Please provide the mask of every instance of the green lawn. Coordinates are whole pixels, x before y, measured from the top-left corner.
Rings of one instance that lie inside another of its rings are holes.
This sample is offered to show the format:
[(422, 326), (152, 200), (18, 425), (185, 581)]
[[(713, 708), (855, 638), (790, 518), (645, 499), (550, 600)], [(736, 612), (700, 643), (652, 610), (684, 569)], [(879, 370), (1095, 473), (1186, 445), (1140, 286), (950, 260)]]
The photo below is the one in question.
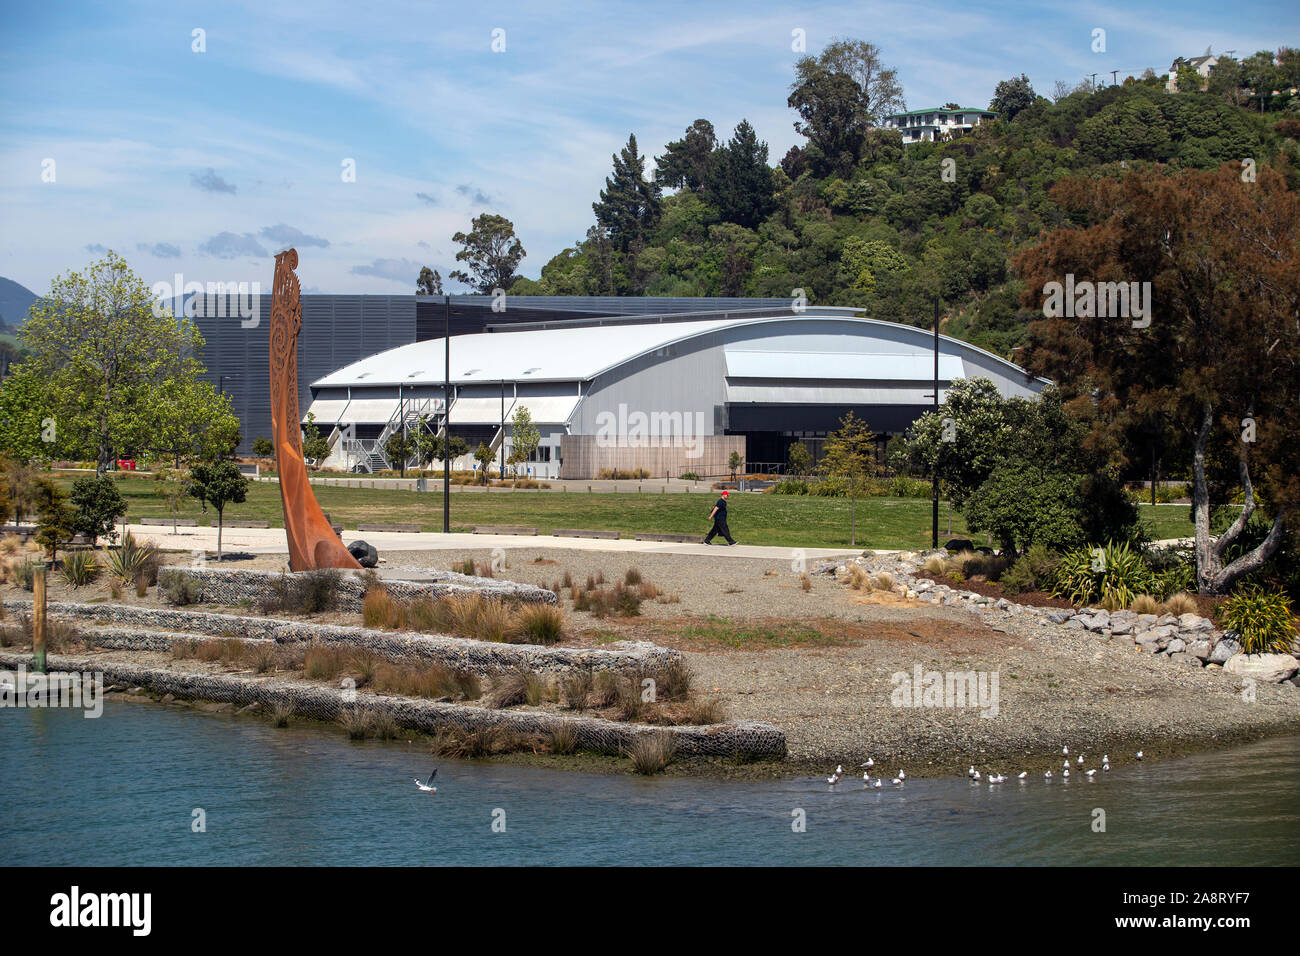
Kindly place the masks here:
[[(451, 496), (451, 530), (466, 531), (479, 524), (518, 524), (538, 527), (543, 535), (559, 528), (617, 530), (627, 536), (637, 532), (706, 533), (713, 497), (689, 494), (625, 494), (537, 491), (509, 492), (454, 492)], [(736, 493), (731, 500), (729, 525), (738, 542), (795, 547), (848, 547), (850, 503), (847, 499)], [(334, 521), (352, 529), (359, 523), (416, 523), (425, 531), (441, 531), (442, 494), (316, 486), (314, 490), (321, 505)], [(889, 548), (924, 548), (930, 542), (930, 504), (929, 500), (873, 497), (857, 502), (857, 546)], [(283, 526), (278, 483), (252, 483), (246, 503), (227, 507), (226, 517), (267, 520), (274, 527)], [(127, 477), (118, 484), (128, 502), (128, 519), (169, 516), (164, 501), (155, 496), (152, 479)], [(1152, 523), (1155, 538), (1189, 536), (1192, 530), (1186, 506), (1142, 506), (1143, 518)], [(188, 500), (181, 517), (196, 518), (200, 524), (215, 524), (215, 514)], [(951, 535), (966, 535), (964, 517), (952, 513)], [(940, 541), (949, 536), (948, 507), (941, 503)]]

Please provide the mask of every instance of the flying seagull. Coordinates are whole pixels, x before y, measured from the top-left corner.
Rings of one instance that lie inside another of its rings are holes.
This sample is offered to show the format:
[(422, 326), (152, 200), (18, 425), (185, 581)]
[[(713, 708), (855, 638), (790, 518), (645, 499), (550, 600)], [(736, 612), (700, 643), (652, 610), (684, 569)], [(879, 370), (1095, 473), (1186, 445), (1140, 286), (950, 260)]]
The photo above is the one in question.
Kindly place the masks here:
[(415, 784), (419, 790), (433, 794), (437, 793), (437, 788), (433, 785), (433, 781), (437, 773), (437, 768), (434, 768), (430, 774), (427, 781), (422, 783), (418, 778), (413, 779)]

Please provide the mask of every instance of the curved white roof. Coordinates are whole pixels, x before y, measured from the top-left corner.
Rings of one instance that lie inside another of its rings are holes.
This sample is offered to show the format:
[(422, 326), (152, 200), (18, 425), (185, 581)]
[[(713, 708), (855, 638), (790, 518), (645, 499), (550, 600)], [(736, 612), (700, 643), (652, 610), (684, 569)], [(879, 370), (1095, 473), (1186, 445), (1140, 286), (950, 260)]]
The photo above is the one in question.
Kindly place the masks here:
[[(801, 315), (786, 314), (758, 317), (648, 323), (623, 323), (462, 335), (452, 337), (450, 379), (454, 384), (543, 381), (589, 381), (601, 373), (665, 346), (724, 328), (795, 321), (847, 323), (863, 327), (872, 326), (916, 336), (919, 350), (928, 349), (931, 332), (920, 328), (878, 320), (816, 313), (812, 309)], [(388, 385), (437, 384), (444, 380), (444, 339), (436, 338), (391, 349), (355, 362), (312, 383), (315, 388)], [(1022, 371), (1014, 364), (963, 341), (941, 335), (945, 344), (987, 356), (1014, 371)]]

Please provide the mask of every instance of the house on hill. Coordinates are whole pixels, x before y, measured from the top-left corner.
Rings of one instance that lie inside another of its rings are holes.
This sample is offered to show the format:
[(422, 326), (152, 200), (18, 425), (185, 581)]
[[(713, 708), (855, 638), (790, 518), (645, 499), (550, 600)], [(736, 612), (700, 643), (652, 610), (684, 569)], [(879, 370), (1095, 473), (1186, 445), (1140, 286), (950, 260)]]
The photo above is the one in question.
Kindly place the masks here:
[(1174, 93), (1179, 91), (1177, 80), (1177, 75), (1180, 69), (1190, 69), (1196, 72), (1202, 79), (1201, 88), (1204, 89), (1208, 83), (1208, 77), (1218, 62), (1218, 58), (1208, 51), (1205, 55), (1189, 58), (1180, 57), (1174, 60), (1169, 70), (1166, 86), (1167, 92)]
[(955, 108), (934, 108), (891, 114), (884, 118), (884, 127), (899, 130), (904, 144), (951, 138), (964, 134), (980, 124), (989, 122), (996, 118), (997, 114), (986, 110), (959, 107)]

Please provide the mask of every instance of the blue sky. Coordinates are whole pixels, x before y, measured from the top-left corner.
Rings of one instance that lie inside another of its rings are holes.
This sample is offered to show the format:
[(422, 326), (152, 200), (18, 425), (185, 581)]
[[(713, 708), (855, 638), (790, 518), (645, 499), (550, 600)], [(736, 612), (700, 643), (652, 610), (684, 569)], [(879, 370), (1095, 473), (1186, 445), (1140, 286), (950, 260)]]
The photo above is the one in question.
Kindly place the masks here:
[[(652, 156), (697, 117), (709, 118), (724, 139), (742, 117), (754, 124), (775, 162), (799, 139), (785, 103), (795, 58), (791, 31), (803, 30), (811, 53), (837, 35), (870, 40), (899, 71), (909, 109), (945, 103), (985, 107), (998, 80), (1024, 72), (1044, 95), (1057, 80), (1166, 70), (1174, 56), (1300, 44), (1300, 14), (1292, 3), (1261, 0), (1140, 3), (697, 3), (188, 3), (29, 3), (0, 0), (0, 273), (42, 293), (56, 273), (86, 265), (103, 248), (117, 249), (149, 284), (183, 273), (187, 281), (259, 281), (269, 290), (273, 252), (296, 243), (304, 290), (337, 293), (409, 293), (420, 265), (454, 269), (452, 234), (486, 210), (512, 219), (528, 253), (520, 271), (533, 277), (551, 256), (583, 235), (612, 156), (632, 131)], [(1106, 30), (1106, 53), (1091, 51), (1095, 28)], [(494, 29), (504, 30), (505, 52), (491, 50)], [(205, 31), (206, 52), (193, 52), (195, 29)], [(355, 183), (340, 176), (346, 159), (355, 160)], [(54, 182), (41, 180), (52, 159)]]

